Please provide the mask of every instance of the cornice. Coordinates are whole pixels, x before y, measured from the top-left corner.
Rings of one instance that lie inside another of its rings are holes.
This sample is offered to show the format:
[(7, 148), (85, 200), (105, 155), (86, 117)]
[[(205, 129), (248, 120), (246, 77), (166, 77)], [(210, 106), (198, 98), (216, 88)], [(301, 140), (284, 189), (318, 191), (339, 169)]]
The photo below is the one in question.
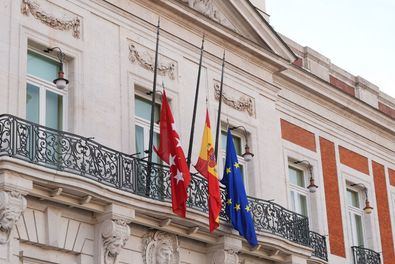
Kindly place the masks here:
[(293, 67), (287, 69), (276, 74), (277, 78), (281, 83), (281, 79), (288, 81), (318, 96), (326, 101), (328, 101), (334, 106), (356, 116), (361, 119), (366, 120), (373, 125), (393, 134), (395, 133), (395, 121), (383, 114), (377, 109), (364, 102), (341, 91), (336, 89), (329, 84), (318, 77), (306, 71)]

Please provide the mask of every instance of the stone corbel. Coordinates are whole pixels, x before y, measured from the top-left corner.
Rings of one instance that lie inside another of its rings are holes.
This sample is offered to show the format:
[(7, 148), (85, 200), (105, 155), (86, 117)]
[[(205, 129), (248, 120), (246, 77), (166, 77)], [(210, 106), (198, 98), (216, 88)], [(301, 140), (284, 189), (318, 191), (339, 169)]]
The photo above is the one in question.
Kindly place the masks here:
[(15, 225), (26, 208), (27, 206), (27, 202), (25, 198), (21, 193), (14, 191), (1, 191), (0, 194), (0, 244), (5, 244), (9, 242), (10, 236), (12, 229)]
[(104, 250), (104, 264), (113, 264), (117, 263), (117, 259), (123, 247), (124, 247), (130, 236), (130, 228), (128, 224), (125, 220), (121, 219), (108, 219), (102, 223), (102, 229), (101, 233), (103, 246)]
[(22, 0), (21, 7), (21, 13), (27, 16), (30, 14), (35, 18), (44, 24), (54, 29), (63, 31), (67, 31), (71, 30), (73, 37), (79, 39), (80, 37), (80, 25), (81, 23), (79, 18), (75, 17), (74, 19), (66, 20), (58, 18), (48, 14), (44, 11), (40, 9), (40, 5), (32, 0)]
[(225, 236), (225, 237), (220, 238), (223, 240), (219, 244), (212, 247), (211, 247), (209, 256), (207, 257), (209, 258), (208, 263), (215, 264), (239, 264), (239, 258), (238, 254), (239, 252), (242, 248), (242, 242), (241, 240)]

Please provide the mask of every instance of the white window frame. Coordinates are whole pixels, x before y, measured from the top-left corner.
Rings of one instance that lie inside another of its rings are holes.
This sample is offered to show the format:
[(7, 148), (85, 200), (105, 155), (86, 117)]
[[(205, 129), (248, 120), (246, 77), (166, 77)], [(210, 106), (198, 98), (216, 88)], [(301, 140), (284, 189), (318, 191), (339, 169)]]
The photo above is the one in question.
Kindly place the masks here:
[[(291, 210), (300, 214), (302, 214), (301, 212), (297, 212), (295, 207), (294, 209), (294, 207), (300, 206), (300, 202), (298, 198), (295, 202), (295, 206), (293, 200), (292, 192), (302, 195), (306, 197), (306, 203), (307, 213), (306, 217), (308, 217), (310, 223), (311, 221), (311, 207), (310, 194), (308, 189), (307, 188), (309, 181), (310, 176), (308, 174), (308, 170), (306, 167), (299, 164), (293, 164), (292, 162), (288, 162), (287, 172), (288, 182), (289, 202), (288, 200), (290, 210)], [(290, 179), (289, 171), (289, 167), (293, 168), (302, 172), (303, 173), (303, 177), (304, 187), (302, 187), (292, 183)]]
[[(364, 219), (364, 213), (363, 208), (365, 204), (365, 199), (363, 194), (364, 190), (362, 190), (359, 188), (355, 186), (351, 186), (349, 183), (346, 187), (346, 196), (347, 220), (348, 224), (350, 228), (349, 227), (349, 232), (350, 242), (351, 246), (361, 246), (355, 243), (359, 242), (354, 240), (358, 240), (357, 235), (357, 228), (355, 222), (354, 224), (355, 219), (354, 215), (357, 215), (361, 217), (362, 232), (363, 246), (364, 247), (366, 248), (368, 244), (367, 241), (367, 235), (365, 230), (366, 226)], [(348, 190), (350, 190), (357, 193), (358, 194), (359, 208), (351, 205), (348, 201)]]
[[(39, 124), (45, 126), (46, 126), (46, 90), (62, 96), (62, 105), (63, 103), (62, 110), (62, 130), (67, 130), (68, 118), (67, 110), (68, 108), (68, 91), (67, 87), (63, 90), (58, 89), (54, 83), (48, 81), (27, 73), (26, 80), (26, 84), (25, 88), (27, 93), (27, 84), (30, 84), (39, 88)], [(27, 52), (31, 51), (42, 56), (54, 61), (57, 62), (54, 58), (47, 55), (35, 49), (29, 48)], [(63, 62), (63, 70), (67, 76), (67, 64)], [(54, 75), (54, 79), (58, 78)]]

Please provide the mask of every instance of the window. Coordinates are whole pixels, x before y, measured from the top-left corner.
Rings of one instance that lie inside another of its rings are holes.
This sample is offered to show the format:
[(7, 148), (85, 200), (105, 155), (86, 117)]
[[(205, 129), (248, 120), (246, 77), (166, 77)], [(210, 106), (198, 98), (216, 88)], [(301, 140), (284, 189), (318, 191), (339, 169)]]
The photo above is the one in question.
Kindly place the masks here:
[(305, 216), (309, 215), (308, 209), (309, 203), (309, 192), (307, 188), (307, 178), (305, 175), (305, 171), (301, 169), (292, 166), (288, 166), (289, 187), (290, 191), (290, 209), (295, 212), (296, 212)]
[[(135, 139), (136, 153), (141, 153), (136, 156), (142, 158), (148, 155), (144, 151), (148, 150), (149, 146), (150, 121), (151, 117), (151, 101), (145, 98), (139, 96), (135, 96)], [(156, 102), (154, 109), (154, 118), (155, 122), (154, 127), (154, 135), (153, 142), (154, 146), (158, 146), (159, 140), (159, 129), (160, 105)], [(154, 151), (151, 160), (156, 163), (161, 163), (159, 158)]]
[(64, 129), (66, 100), (66, 91), (57, 89), (55, 85), (52, 82), (57, 76), (60, 66), (58, 62), (36, 52), (29, 50), (27, 54), (27, 72), (26, 97), (26, 119), (30, 121), (56, 129), (60, 130)]
[(347, 202), (348, 218), (351, 231), (352, 246), (359, 246), (364, 247), (365, 243), (365, 238), (363, 224), (363, 203), (361, 197), (361, 192), (357, 189), (352, 189), (350, 186), (347, 190)]
[[(233, 141), (235, 148), (239, 164), (240, 164), (240, 170), (243, 178), (243, 182), (246, 183), (244, 175), (246, 175), (246, 163), (241, 155), (242, 155), (243, 147), (242, 137), (238, 136), (236, 133), (236, 136), (233, 130), (232, 135), (233, 137)], [(226, 155), (227, 134), (227, 132), (225, 131), (221, 131), (221, 142), (222, 162), (222, 170), (219, 171), (223, 174), (223, 167), (225, 163)], [(247, 188), (247, 184), (245, 184), (246, 190)], [(222, 176), (223, 175), (219, 176), (222, 177)]]

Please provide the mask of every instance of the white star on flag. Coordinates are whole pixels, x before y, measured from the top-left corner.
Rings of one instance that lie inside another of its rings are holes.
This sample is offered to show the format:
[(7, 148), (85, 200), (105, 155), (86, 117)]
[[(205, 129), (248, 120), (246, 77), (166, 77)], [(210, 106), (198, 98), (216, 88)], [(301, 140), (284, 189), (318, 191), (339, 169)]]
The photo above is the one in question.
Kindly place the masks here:
[(172, 130), (176, 132), (177, 132), (176, 126), (174, 122), (172, 123), (171, 124)]
[(170, 153), (169, 161), (169, 165), (170, 167), (174, 165), (176, 165), (175, 162), (176, 155), (172, 156)]
[(184, 181), (184, 178), (181, 172), (177, 169), (177, 173), (174, 177), (177, 181), (177, 185), (179, 182), (180, 181)]
[(177, 142), (176, 148), (181, 147), (180, 140), (179, 138), (175, 138)]

